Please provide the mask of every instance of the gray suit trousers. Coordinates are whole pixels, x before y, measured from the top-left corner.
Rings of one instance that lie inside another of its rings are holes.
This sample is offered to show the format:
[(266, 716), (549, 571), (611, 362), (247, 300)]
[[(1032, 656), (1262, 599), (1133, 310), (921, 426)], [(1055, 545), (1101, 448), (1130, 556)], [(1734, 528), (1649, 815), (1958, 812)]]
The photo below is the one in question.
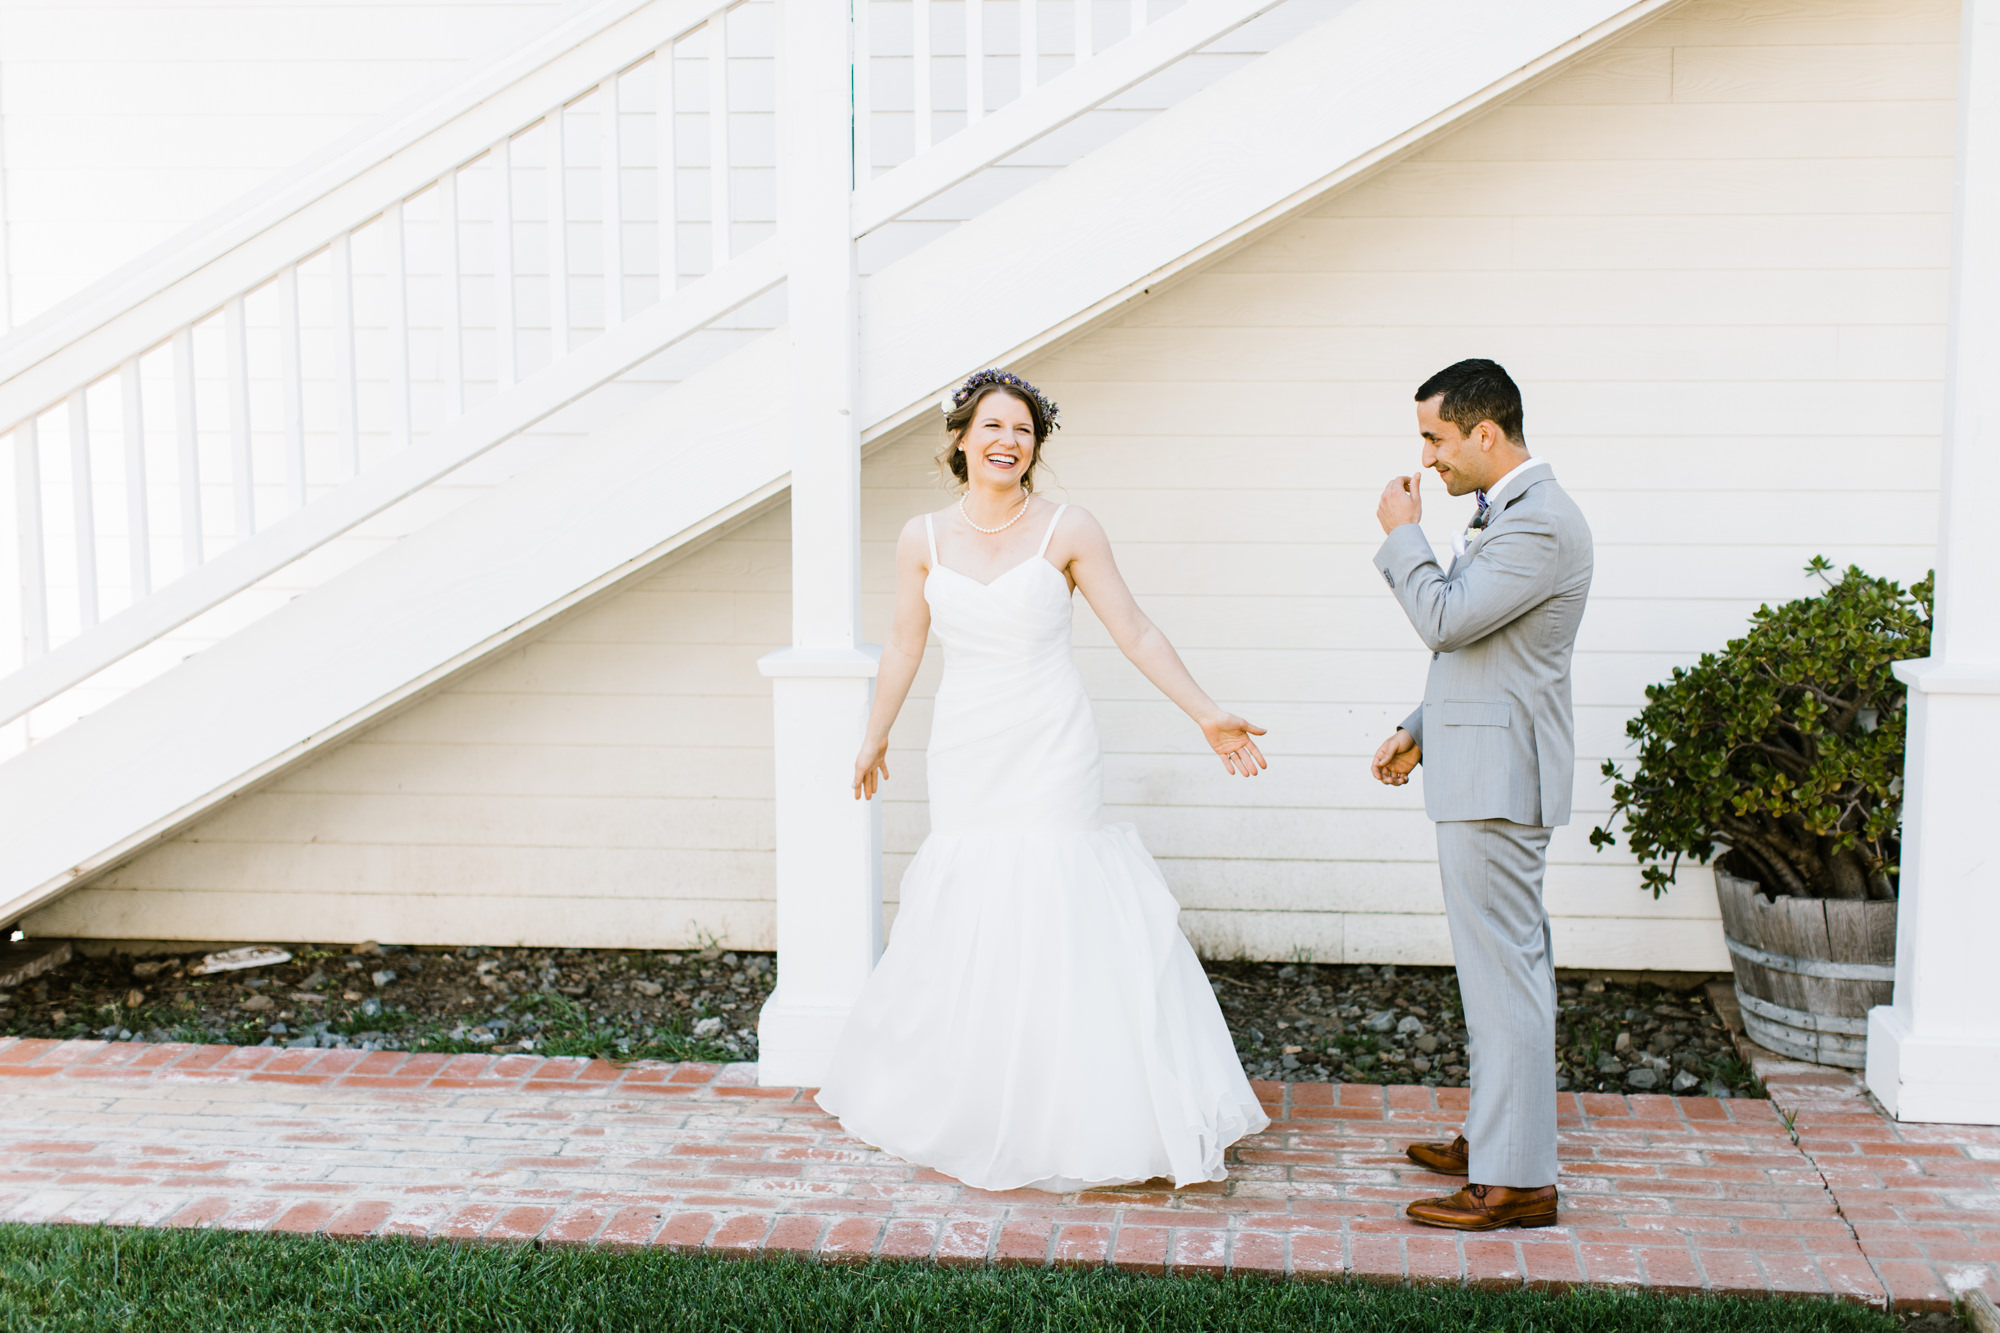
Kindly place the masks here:
[(1471, 1183), (1529, 1189), (1556, 1183), (1555, 986), (1548, 919), (1541, 894), (1551, 830), (1497, 819), (1438, 822), (1436, 827), (1446, 909), (1468, 1035), (1471, 1095), (1463, 1133), (1469, 1144)]

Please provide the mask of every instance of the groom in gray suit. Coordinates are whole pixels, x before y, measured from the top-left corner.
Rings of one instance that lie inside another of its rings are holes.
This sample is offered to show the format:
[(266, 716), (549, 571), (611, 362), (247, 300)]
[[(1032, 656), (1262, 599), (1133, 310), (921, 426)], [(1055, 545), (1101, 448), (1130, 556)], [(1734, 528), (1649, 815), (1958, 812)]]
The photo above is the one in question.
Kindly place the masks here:
[(1437, 373), (1415, 392), (1424, 467), (1435, 469), (1450, 495), (1476, 494), (1477, 513), (1442, 569), (1421, 529), (1421, 474), (1391, 480), (1377, 509), (1386, 537), (1374, 562), (1432, 655), (1423, 702), (1373, 756), (1372, 774), (1385, 784), (1402, 785), (1421, 761), (1427, 814), (1435, 821), (1446, 911), (1469, 1037), (1471, 1098), (1462, 1133), (1452, 1143), (1412, 1144), (1408, 1156), (1433, 1171), (1470, 1177), (1451, 1197), (1414, 1201), (1406, 1212), (1419, 1222), (1462, 1230), (1551, 1225), (1557, 1220), (1554, 1019), (1556, 995), (1543, 881), (1551, 829), (1569, 821), (1574, 763), (1571, 659), (1594, 568), (1591, 532), (1577, 506), (1525, 446), (1520, 390), (1501, 366), (1489, 360), (1466, 360)]

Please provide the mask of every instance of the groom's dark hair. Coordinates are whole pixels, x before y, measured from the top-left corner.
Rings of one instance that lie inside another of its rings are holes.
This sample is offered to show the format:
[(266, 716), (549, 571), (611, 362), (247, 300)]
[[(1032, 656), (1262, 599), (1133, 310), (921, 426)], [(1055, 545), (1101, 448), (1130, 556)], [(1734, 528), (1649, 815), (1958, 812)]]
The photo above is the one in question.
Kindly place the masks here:
[(1508, 373), (1495, 361), (1477, 358), (1460, 361), (1434, 374), (1417, 389), (1414, 400), (1419, 403), (1442, 396), (1437, 415), (1456, 426), (1463, 434), (1468, 434), (1483, 420), (1490, 420), (1514, 444), (1523, 444), (1524, 415), (1520, 390)]

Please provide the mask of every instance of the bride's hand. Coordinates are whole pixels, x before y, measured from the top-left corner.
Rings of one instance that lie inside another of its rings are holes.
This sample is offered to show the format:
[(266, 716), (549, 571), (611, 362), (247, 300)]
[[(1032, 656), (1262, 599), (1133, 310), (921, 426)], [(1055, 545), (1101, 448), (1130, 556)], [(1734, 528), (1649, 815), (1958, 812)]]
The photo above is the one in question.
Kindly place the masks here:
[(1268, 764), (1252, 737), (1266, 734), (1265, 730), (1236, 715), (1221, 715), (1201, 723), (1204, 736), (1211, 748), (1221, 757), (1228, 772), (1252, 778)]
[(866, 741), (856, 759), (853, 791), (856, 799), (872, 799), (880, 784), (888, 779), (889, 773), (886, 762), (887, 741)]

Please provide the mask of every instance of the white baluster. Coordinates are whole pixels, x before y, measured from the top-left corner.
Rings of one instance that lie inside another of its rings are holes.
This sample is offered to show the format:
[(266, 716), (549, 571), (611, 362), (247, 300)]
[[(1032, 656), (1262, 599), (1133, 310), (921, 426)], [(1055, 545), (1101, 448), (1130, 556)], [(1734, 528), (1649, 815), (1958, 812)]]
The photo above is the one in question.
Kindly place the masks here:
[(1039, 18), (1040, 0), (1018, 0), (1020, 12), (1020, 59), (1021, 63), (1020, 90), (1023, 96), (1039, 84)]
[(852, 63), (853, 169), (856, 188), (873, 178), (872, 135), (873, 109), (871, 69), (872, 51), (870, 25), (872, 0), (852, 0), (851, 37)]
[(446, 418), (455, 418), (463, 414), (465, 401), (464, 338), (459, 223), (458, 172), (454, 169), (443, 176), (438, 185), (439, 226), (441, 235), (440, 270), (443, 303), (441, 337)]
[(618, 105), (618, 77), (614, 74), (599, 86), (601, 127), (600, 148), (601, 225), (605, 288), (605, 328), (607, 332), (624, 319), (623, 285), (624, 269), (622, 222), (621, 141)]
[(731, 250), (729, 233), (731, 213), (729, 163), (727, 8), (709, 18), (707, 25), (709, 72), (709, 112), (711, 271), (719, 270), (729, 259)]
[(32, 661), (45, 655), (49, 649), (47, 572), (43, 532), (38, 423), (32, 416), (14, 431), (15, 470), (14, 475), (21, 591), (21, 608), (24, 660)]
[(568, 258), (568, 224), (566, 178), (565, 108), (559, 107), (545, 119), (549, 142), (549, 247), (551, 362), (562, 359), (569, 347)]
[(929, 0), (912, 0), (912, 75), (915, 154), (922, 155), (932, 144), (931, 112), (933, 99), (931, 75), (931, 30)]
[(81, 626), (88, 628), (98, 623), (98, 591), (94, 513), (94, 488), (91, 463), (87, 408), (84, 390), (76, 390), (68, 399), (68, 414), (71, 484), (73, 505), (78, 607)]
[(246, 323), (243, 297), (237, 296), (224, 306), (225, 355), (236, 540), (245, 541), (255, 533), (255, 502)]
[(393, 449), (408, 448), (412, 439), (411, 368), (406, 239), (403, 202), (399, 200), (385, 209), (381, 219), (385, 237), (387, 298), (386, 321), (390, 340), (389, 365), (390, 420)]
[(279, 319), (277, 332), (280, 351), (282, 387), (282, 419), (285, 447), (287, 491), (293, 510), (300, 509), (306, 505), (306, 465), (303, 402), (301, 339), (297, 266), (289, 266), (278, 277)]
[(150, 532), (142, 393), (139, 362), (134, 358), (121, 367), (121, 390), (124, 424), (124, 474), (128, 535), (128, 560), (132, 601), (137, 602), (151, 591), (150, 560)]
[(985, 92), (984, 87), (984, 20), (982, 0), (964, 0), (966, 62), (965, 85), (968, 124), (977, 123), (984, 115)]
[(357, 475), (360, 469), (357, 360), (352, 233), (341, 233), (329, 247), (333, 311), (332, 322), (334, 361), (332, 380), (337, 434), (343, 467), (343, 479)]
[(493, 162), (496, 173), (495, 189), (494, 250), (495, 259), (497, 380), (499, 390), (504, 391), (518, 381), (515, 249), (511, 136), (501, 140), (493, 150)]
[(185, 326), (174, 336), (173, 343), (182, 553), (181, 574), (190, 573), (204, 562), (204, 539), (195, 389), (196, 385), (193, 329)]
[(1074, 0), (1073, 15), (1075, 50), (1075, 65), (1080, 66), (1092, 56), (1093, 46), (1093, 0)]
[(659, 299), (665, 302), (676, 289), (679, 264), (677, 226), (678, 222), (676, 181), (677, 149), (675, 134), (675, 108), (674, 47), (671, 41), (656, 50), (652, 62), (655, 81), (656, 200), (658, 237)]
[(1148, 0), (1131, 0), (1130, 7), (1130, 35), (1136, 35), (1146, 27), (1149, 20), (1148, 15)]

